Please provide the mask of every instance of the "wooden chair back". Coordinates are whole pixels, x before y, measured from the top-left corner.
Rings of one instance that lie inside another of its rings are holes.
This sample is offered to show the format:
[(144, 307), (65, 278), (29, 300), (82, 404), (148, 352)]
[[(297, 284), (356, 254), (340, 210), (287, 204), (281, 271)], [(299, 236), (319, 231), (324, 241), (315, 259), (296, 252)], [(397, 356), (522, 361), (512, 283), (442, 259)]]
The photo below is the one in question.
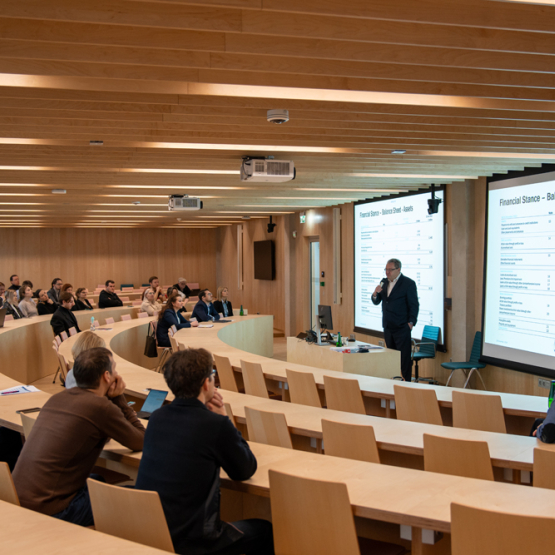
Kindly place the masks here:
[(284, 414), (264, 411), (245, 406), (245, 413), (249, 440), (258, 443), (293, 449), (291, 437)]
[(324, 380), (325, 392), (327, 408), (331, 410), (335, 410), (360, 414), (366, 414), (366, 412), (359, 384), (356, 379), (337, 378), (332, 376), (325, 375)]
[(61, 337), (62, 342), (68, 339), (68, 334), (64, 331), (63, 330), (60, 334), (60, 339)]
[(452, 475), (494, 481), (493, 470), (488, 445), (486, 441), (475, 441), (450, 438), (424, 434), (424, 467), (426, 471)]
[(170, 341), (171, 349), (172, 354), (175, 353), (179, 351), (179, 345), (176, 339), (172, 333), (169, 337)]
[(125, 303), (125, 302), (129, 302), (130, 300), (130, 298), (128, 297), (120, 297), (120, 300)]
[(69, 327), (69, 335), (72, 336), (76, 335), (77, 333), (77, 331), (75, 327), (71, 327), (70, 329)]
[(151, 547), (174, 553), (173, 545), (159, 496), (157, 492), (140, 490), (115, 486), (89, 479), (87, 481), (95, 525), (95, 529), (104, 533)]
[(553, 540), (549, 532), (555, 528), (555, 518), (503, 513), (452, 503), (451, 508), (451, 555), (520, 555), (533, 552), (534, 555), (544, 555), (551, 554), (553, 550)]
[(178, 343), (178, 349), (179, 351), (183, 351), (187, 350), (187, 349), (186, 345), (182, 343)]
[(320, 408), (322, 407), (315, 379), (313, 374), (309, 372), (302, 372), (286, 369), (287, 381), (291, 402), (294, 403)]
[(13, 315), (7, 314), (6, 313), (4, 321), (6, 322), (9, 321), (13, 321), (14, 319)]
[(245, 390), (247, 394), (269, 399), (269, 395), (264, 376), (261, 364), (242, 360), (240, 360)]
[[(27, 440), (31, 432), (36, 420), (36, 416), (32, 416), (22, 413), (20, 413), (23, 428), (24, 436)], [(38, 415), (38, 412), (33, 414)]]
[(140, 306), (142, 304), (142, 300), (138, 299), (137, 300), (133, 300), (132, 302), (132, 306)]
[(70, 369), (69, 365), (66, 360), (63, 354), (58, 351), (57, 350), (57, 355), (59, 363), (60, 371), (62, 378), (65, 382), (68, 373)]
[(122, 315), (121, 317), (121, 321), (127, 321), (132, 320), (132, 316), (128, 314), (126, 315)]
[(150, 315), (146, 312), (139, 312), (138, 314), (138, 318), (146, 318)]
[(233, 425), (237, 428), (237, 425), (235, 417), (233, 413), (231, 405), (228, 403), (224, 403), (224, 407), (226, 414), (231, 421)]
[(500, 433), (506, 433), (506, 426), (501, 398), (499, 395), (490, 395), (467, 393), (453, 390), (452, 395), (453, 427)]
[(113, 317), (108, 317), (110, 318), (106, 318), (105, 323), (105, 325), (111, 324), (115, 324), (113, 323), (115, 322)]
[(219, 378), (220, 386), (222, 389), (230, 391), (239, 392), (232, 367), (231, 363), (228, 357), (221, 356), (216, 354), (213, 354), (214, 361), (216, 366), (217, 372)]
[(62, 341), (61, 337), (58, 335), (56, 335), (54, 339), (59, 347), (60, 344), (61, 346)]
[(6, 462), (0, 462), (0, 501), (7, 502), (19, 506), (20, 504), (17, 492), (14, 485), (9, 466)]
[(354, 520), (346, 484), (342, 483), (329, 482), (294, 476), (269, 469), (270, 495), (275, 551), (276, 555), (352, 555), (360, 555)]
[(555, 489), (555, 474), (554, 470), (555, 466), (555, 451), (541, 448), (534, 448), (533, 475), (533, 486), (542, 488)]
[(436, 393), (433, 389), (426, 389), (418, 387), (409, 387), (401, 386), (394, 384), (394, 391), (397, 419), (437, 425), (443, 425)]
[(358, 425), (347, 423), (338, 422), (322, 419), (322, 426), (324, 447), (324, 451), (326, 455), (375, 463), (380, 463), (378, 448), (373, 427), (366, 425)]

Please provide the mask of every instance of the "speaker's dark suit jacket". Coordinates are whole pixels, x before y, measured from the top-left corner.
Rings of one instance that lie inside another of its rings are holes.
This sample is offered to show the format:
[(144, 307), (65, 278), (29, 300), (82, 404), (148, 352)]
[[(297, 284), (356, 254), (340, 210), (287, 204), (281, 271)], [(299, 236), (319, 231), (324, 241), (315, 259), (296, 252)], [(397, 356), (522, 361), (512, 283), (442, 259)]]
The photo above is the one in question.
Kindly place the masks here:
[(198, 399), (177, 399), (170, 404), (164, 406), (152, 414), (146, 431), (142, 456), (136, 484), (137, 489), (157, 491), (161, 500), (176, 553), (197, 554), (218, 551), (241, 539), (243, 533), (233, 526), (220, 520), (220, 468), (224, 469), (232, 480), (247, 480), (255, 473), (257, 466), (256, 460), (247, 443), (227, 417), (213, 413)]
[(416, 325), (419, 309), (419, 304), (416, 285), (413, 280), (401, 274), (389, 297), (387, 295), (387, 288), (385, 288), (377, 296), (375, 300), (372, 295), (372, 302), (376, 305), (382, 304), (382, 311), (383, 315), (382, 322), (383, 328), (393, 330), (403, 328), (410, 322)]

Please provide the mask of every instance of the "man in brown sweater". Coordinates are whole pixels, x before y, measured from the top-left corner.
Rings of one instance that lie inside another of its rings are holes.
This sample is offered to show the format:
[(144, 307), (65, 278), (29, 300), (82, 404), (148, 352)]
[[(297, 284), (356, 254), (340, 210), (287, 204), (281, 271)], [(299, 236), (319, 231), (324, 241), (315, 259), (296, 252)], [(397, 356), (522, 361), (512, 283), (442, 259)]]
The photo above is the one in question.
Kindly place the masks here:
[(80, 354), (76, 359), (73, 370), (78, 387), (67, 389), (51, 397), (42, 409), (24, 446), (14, 470), (13, 477), (22, 506), (72, 523), (88, 526), (94, 524), (86, 482), (107, 440), (112, 438), (131, 450), (142, 451), (145, 431), (134, 410), (128, 406), (124, 396), (125, 383), (115, 370), (115, 363), (109, 350), (104, 348), (93, 348)]

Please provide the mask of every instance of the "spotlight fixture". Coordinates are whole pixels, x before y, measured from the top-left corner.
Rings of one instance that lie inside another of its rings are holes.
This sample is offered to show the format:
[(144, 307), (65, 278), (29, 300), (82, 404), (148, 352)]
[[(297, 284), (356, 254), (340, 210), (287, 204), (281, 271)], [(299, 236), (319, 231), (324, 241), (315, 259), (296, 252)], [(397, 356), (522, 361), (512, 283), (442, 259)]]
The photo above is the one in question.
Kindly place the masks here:
[(391, 151), (391, 154), (396, 154), (400, 155), (402, 154), (406, 154), (406, 150), (404, 149), (395, 149)]
[(104, 144), (102, 140), (90, 140), (89, 143), (90, 146), (103, 146), (103, 144)]
[(428, 214), (431, 215), (436, 214), (438, 213), (439, 205), (442, 201), (441, 199), (435, 197), (435, 186), (433, 183), (431, 186), (431, 198), (427, 200), (428, 206)]
[(64, 189), (53, 189), (52, 192), (54, 194), (66, 194), (67, 191)]
[(132, 204), (135, 205), (139, 205), (142, 203), (139, 201), (133, 201)]
[(272, 216), (270, 216), (270, 220), (267, 226), (267, 232), (269, 233), (273, 233), (275, 228), (277, 224), (273, 223), (272, 222)]
[(281, 124), (285, 123), (289, 121), (289, 114), (288, 110), (284, 109), (275, 109), (267, 111), (267, 121), (271, 123), (277, 124)]

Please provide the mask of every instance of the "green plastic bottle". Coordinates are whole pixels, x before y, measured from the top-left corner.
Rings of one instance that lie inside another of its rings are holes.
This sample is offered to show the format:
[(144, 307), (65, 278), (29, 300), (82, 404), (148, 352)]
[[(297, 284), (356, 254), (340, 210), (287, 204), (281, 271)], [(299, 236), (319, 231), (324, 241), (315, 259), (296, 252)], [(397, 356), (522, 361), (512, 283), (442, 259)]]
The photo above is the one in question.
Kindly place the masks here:
[(239, 315), (242, 316), (244, 316), (244, 313), (243, 306), (241, 303)]
[(551, 383), (549, 395), (548, 400), (548, 408), (550, 408), (552, 403), (555, 396), (555, 380), (552, 380)]
[(339, 331), (337, 337), (336, 347), (341, 347), (343, 346), (342, 343), (341, 333)]

